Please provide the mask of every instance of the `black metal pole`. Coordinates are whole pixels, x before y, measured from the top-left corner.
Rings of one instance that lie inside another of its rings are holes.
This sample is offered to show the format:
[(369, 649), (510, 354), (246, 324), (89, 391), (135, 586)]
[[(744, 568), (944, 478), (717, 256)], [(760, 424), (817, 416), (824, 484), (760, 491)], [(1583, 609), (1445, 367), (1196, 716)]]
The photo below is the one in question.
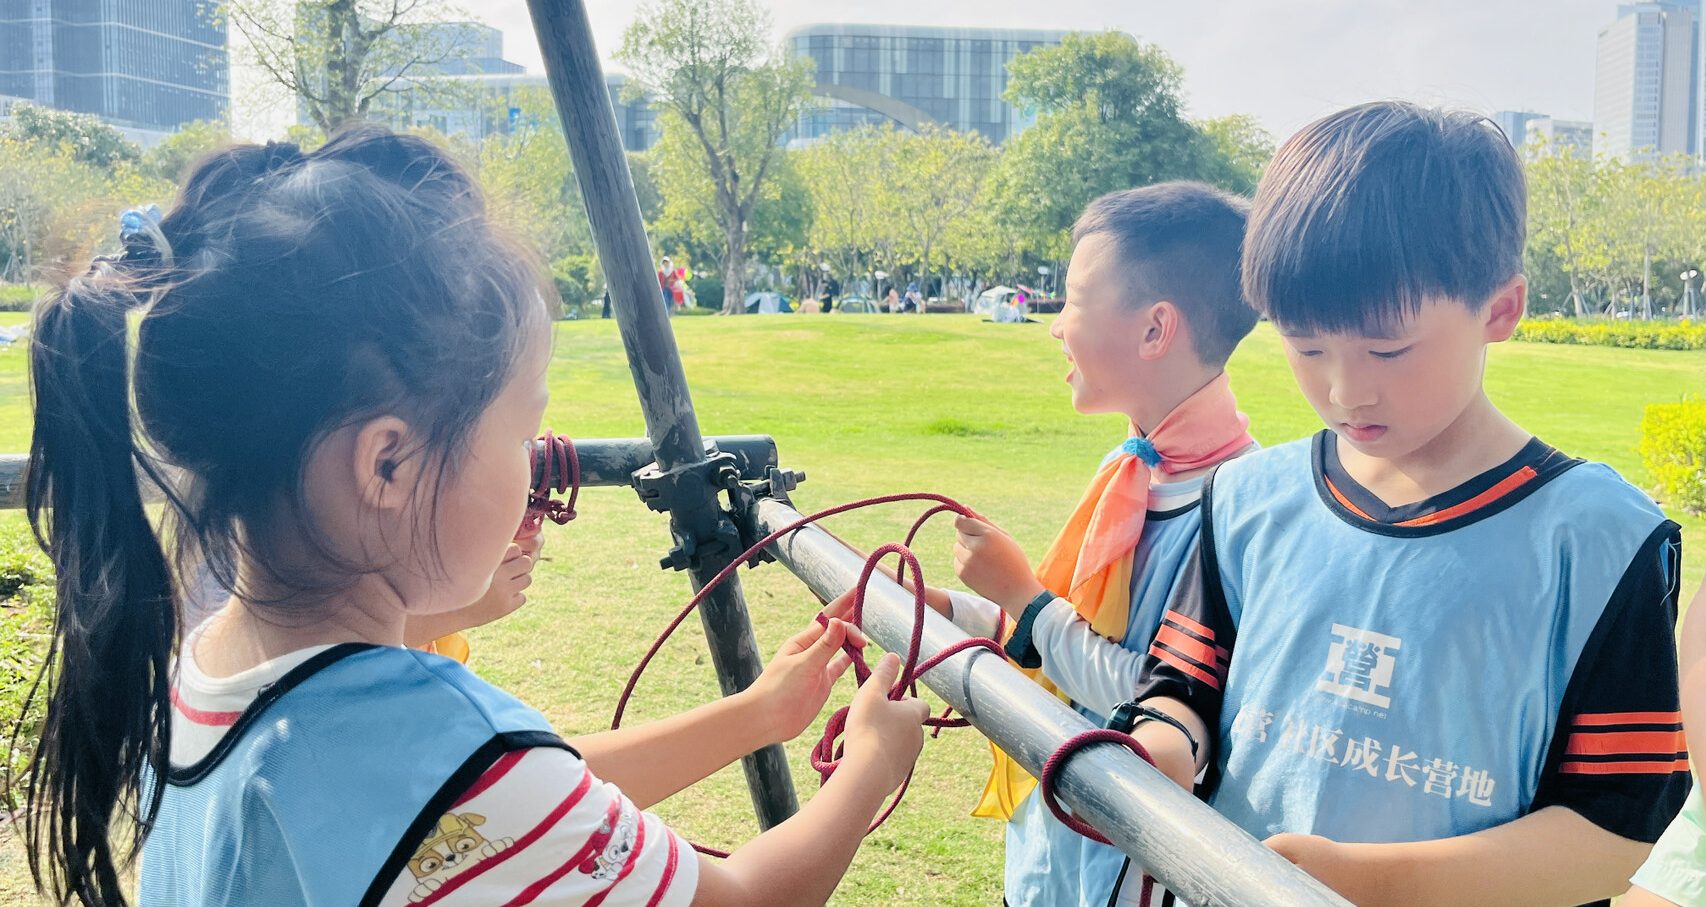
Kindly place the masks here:
[[(1205, 805), (1132, 753), (1115, 746), (1101, 745), (1082, 749), (1062, 766), (1056, 796), (1181, 898), (1200, 907), (1349, 907), (1346, 901)], [(973, 650), (955, 655), (922, 677), (922, 681), (1031, 773), (1039, 775), (1044, 761), (1070, 736), (1093, 726), (1080, 715), (992, 652)], [(853, 587), (865, 559), (821, 529), (809, 525), (772, 544), (770, 552), (819, 596), (828, 599)], [(914, 596), (880, 574), (874, 576), (865, 600), (864, 629), (871, 639), (889, 651), (906, 651), (914, 621)], [(927, 610), (920, 657), (926, 658), (967, 635), (934, 611)], [(757, 507), (758, 531), (768, 534), (801, 518), (799, 512), (777, 500), (762, 500)]]
[[(577, 452), (581, 487), (622, 486), (633, 484), (633, 474), (652, 463), (655, 458), (650, 441), (644, 438), (578, 439), (573, 442)], [(728, 465), (742, 481), (753, 482), (770, 478), (770, 469), (780, 464), (774, 438), (763, 435), (730, 435), (705, 438), (706, 451), (729, 455)], [(0, 454), (0, 510), (23, 508), (28, 457), (24, 454)], [(146, 500), (153, 501), (161, 498), (140, 470)], [(535, 466), (535, 483), (541, 469), (548, 468), (548, 461), (542, 458)]]
[[(613, 309), (634, 378), (659, 473), (681, 479), (670, 501), (671, 527), (678, 549), (699, 550), (689, 563), (690, 582), (695, 591), (730, 562), (738, 550), (707, 551), (702, 541), (716, 538), (728, 522), (717, 501), (718, 487), (693, 468), (708, 462), (676, 344), (651, 263), (651, 253), (584, 4), (581, 0), (529, 0), (529, 9), (613, 303)], [(753, 683), (763, 666), (737, 577), (730, 577), (699, 609), (721, 688), (726, 696)], [(782, 747), (766, 747), (742, 760), (760, 827), (769, 828), (797, 812), (797, 800)]]
[[(633, 484), (633, 474), (652, 463), (655, 458), (650, 441), (644, 438), (627, 439), (574, 439), (573, 444), (577, 455), (581, 487), (623, 486)], [(779, 465), (777, 449), (773, 438), (763, 435), (735, 435), (706, 438), (706, 451), (729, 455), (732, 459), (730, 465), (743, 481), (760, 481), (769, 477), (768, 469)], [(0, 509), (6, 508), (4, 493), (8, 472), (8, 457), (0, 454)], [(535, 465), (535, 482), (539, 479), (538, 472), (549, 463), (542, 457)]]

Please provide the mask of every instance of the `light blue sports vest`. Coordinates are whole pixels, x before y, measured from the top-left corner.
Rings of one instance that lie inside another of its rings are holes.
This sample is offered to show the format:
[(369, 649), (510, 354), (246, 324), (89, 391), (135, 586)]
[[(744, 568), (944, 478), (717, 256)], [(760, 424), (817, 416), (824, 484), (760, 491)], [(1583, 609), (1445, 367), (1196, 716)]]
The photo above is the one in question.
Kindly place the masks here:
[(416, 844), (425, 839), (451, 803), (503, 752), (537, 746), (565, 747), (541, 714), (447, 658), (402, 648), (342, 644), (317, 655), (265, 690), (209, 756), (194, 766), (171, 770), (158, 818), (143, 847), (139, 901), (143, 905), (242, 905), (344, 907), (377, 902), (405, 866)]
[(1483, 509), (1481, 518), (1442, 532), (1356, 526), (1327, 505), (1310, 439), (1229, 461), (1210, 480), (1203, 548), (1212, 554), (1236, 630), (1216, 753), (1220, 779), (1210, 801), (1216, 810), (1258, 838), (1281, 832), (1317, 834), (1345, 842), (1402, 842), (1466, 834), (1514, 820), (1530, 811), (1557, 728), (1564, 694), (1585, 644), (1636, 555), (1667, 522), (1653, 502), (1603, 464), (1581, 463)]
[[(1125, 855), (1115, 848), (1089, 840), (1056, 820), (1034, 792), (1022, 800), (1006, 828), (1005, 898), (1012, 907), (1101, 907), (1108, 901), (1125, 861)], [(1131, 651), (1146, 652), (1154, 639), (1177, 580), (1193, 553), (1201, 525), (1200, 509), (1194, 504), (1166, 514), (1149, 512), (1134, 559), (1131, 601), (1127, 632), (1121, 644)], [(1107, 718), (1075, 703), (1073, 707), (1095, 725), (1104, 725)]]

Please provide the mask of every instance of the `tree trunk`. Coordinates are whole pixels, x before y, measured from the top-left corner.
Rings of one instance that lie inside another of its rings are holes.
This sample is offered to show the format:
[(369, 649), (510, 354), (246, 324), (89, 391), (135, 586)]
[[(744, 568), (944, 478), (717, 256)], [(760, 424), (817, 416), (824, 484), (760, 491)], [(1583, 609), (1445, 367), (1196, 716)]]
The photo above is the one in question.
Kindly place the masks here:
[(921, 265), (922, 279), (920, 290), (920, 311), (926, 310), (930, 294), (930, 256), (931, 250), (930, 245), (927, 241), (924, 245)]
[(1641, 304), (1642, 313), (1641, 317), (1645, 320), (1651, 320), (1651, 298), (1650, 294), (1651, 274), (1651, 248), (1644, 249), (1644, 267), (1642, 283)]
[(737, 217), (727, 232), (727, 248), (724, 260), (724, 292), (722, 314), (736, 315), (745, 313), (746, 279), (746, 232), (744, 222)]

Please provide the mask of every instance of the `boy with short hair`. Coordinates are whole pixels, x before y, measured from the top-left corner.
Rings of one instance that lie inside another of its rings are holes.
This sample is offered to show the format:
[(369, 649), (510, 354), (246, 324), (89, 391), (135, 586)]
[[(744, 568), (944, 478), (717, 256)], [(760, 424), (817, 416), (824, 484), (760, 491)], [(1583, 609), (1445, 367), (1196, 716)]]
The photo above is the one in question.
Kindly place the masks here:
[[(1228, 357), (1257, 321), (1240, 292), (1238, 258), (1247, 209), (1245, 200), (1205, 185), (1179, 182), (1114, 193), (1093, 201), (1076, 224), (1064, 308), (1049, 330), (1068, 358), (1073, 407), (1082, 414), (1116, 413), (1129, 417), (1130, 438), (1105, 459), (1080, 505), (1034, 574), (1013, 538), (985, 522), (961, 518), (955, 560), (960, 580), (983, 597), (930, 590), (930, 602), (976, 636), (1007, 630), (1007, 652), (1097, 725), (1130, 698), (1173, 585), (1192, 567), (1200, 515), (1196, 505), (1203, 477), (1212, 466), (1256, 447), (1223, 372)], [(1006, 899), (1012, 907), (1102, 907), (1114, 889), (1124, 858), (1117, 849), (1087, 840), (1059, 823), (1032, 793), (1035, 782), (997, 749), (997, 765), (977, 814), (1011, 819), (1007, 829)], [(1176, 754), (1175, 778), (1186, 785), (1197, 772), (1190, 740), (1151, 721), (1135, 731), (1152, 749)], [(1194, 720), (1182, 704), (1152, 703), (1159, 711)]]
[(1242, 257), (1245, 296), (1279, 328), (1299, 388), (1329, 428), (1314, 437), (1229, 462), (1215, 472), (1202, 493), (1201, 583), (1180, 587), (1168, 614), (1190, 641), (1230, 651), (1226, 669), (1182, 659), (1162, 638), (1152, 647), (1139, 695), (1183, 702), (1218, 732), (1208, 800), (1225, 816), (1358, 904), (1579, 904), (1618, 895), (1689, 791), (1673, 643), (1680, 535), (1652, 501), (1605, 466), (1568, 457), (1517, 426), (1490, 402), (1481, 385), (1487, 345), (1509, 339), (1524, 311), (1525, 186), (1516, 154), (1491, 123), (1477, 116), (1388, 101), (1351, 108), (1310, 125), (1280, 148), (1258, 187)]

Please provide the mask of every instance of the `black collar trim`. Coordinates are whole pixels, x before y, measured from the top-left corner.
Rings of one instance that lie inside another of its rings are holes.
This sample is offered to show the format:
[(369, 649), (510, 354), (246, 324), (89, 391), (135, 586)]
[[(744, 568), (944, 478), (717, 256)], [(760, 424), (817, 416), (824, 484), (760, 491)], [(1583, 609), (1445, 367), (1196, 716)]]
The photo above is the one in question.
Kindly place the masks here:
[(286, 693), (327, 667), (349, 656), (380, 647), (367, 643), (345, 643), (336, 645), (311, 657), (272, 683), (263, 688), (208, 754), (190, 766), (169, 766), (166, 776), (168, 784), (181, 787), (196, 784), (215, 768), (266, 710)]
[[(1462, 503), (1484, 492), (1524, 466), (1536, 466), (1536, 477), (1494, 501), (1462, 515), (1429, 525), (1405, 526), (1364, 517), (1340, 503), (1327, 481), (1328, 458), (1337, 465), (1336, 436), (1331, 430), (1322, 430), (1315, 437), (1312, 447), (1312, 471), (1319, 498), (1329, 510), (1349, 524), (1376, 534), (1402, 538), (1428, 537), (1459, 529), (1495, 515), (1518, 503), (1558, 476), (1585, 461), (1560, 454), (1536, 438), (1505, 463), (1439, 495), (1403, 508), (1389, 508), (1379, 502), (1378, 509), (1399, 513), (1398, 520), (1412, 519)], [(1370, 493), (1353, 483), (1351, 488), (1340, 487), (1339, 491), (1354, 501), (1362, 495), (1377, 503)], [(1410, 515), (1411, 507), (1420, 511)]]

